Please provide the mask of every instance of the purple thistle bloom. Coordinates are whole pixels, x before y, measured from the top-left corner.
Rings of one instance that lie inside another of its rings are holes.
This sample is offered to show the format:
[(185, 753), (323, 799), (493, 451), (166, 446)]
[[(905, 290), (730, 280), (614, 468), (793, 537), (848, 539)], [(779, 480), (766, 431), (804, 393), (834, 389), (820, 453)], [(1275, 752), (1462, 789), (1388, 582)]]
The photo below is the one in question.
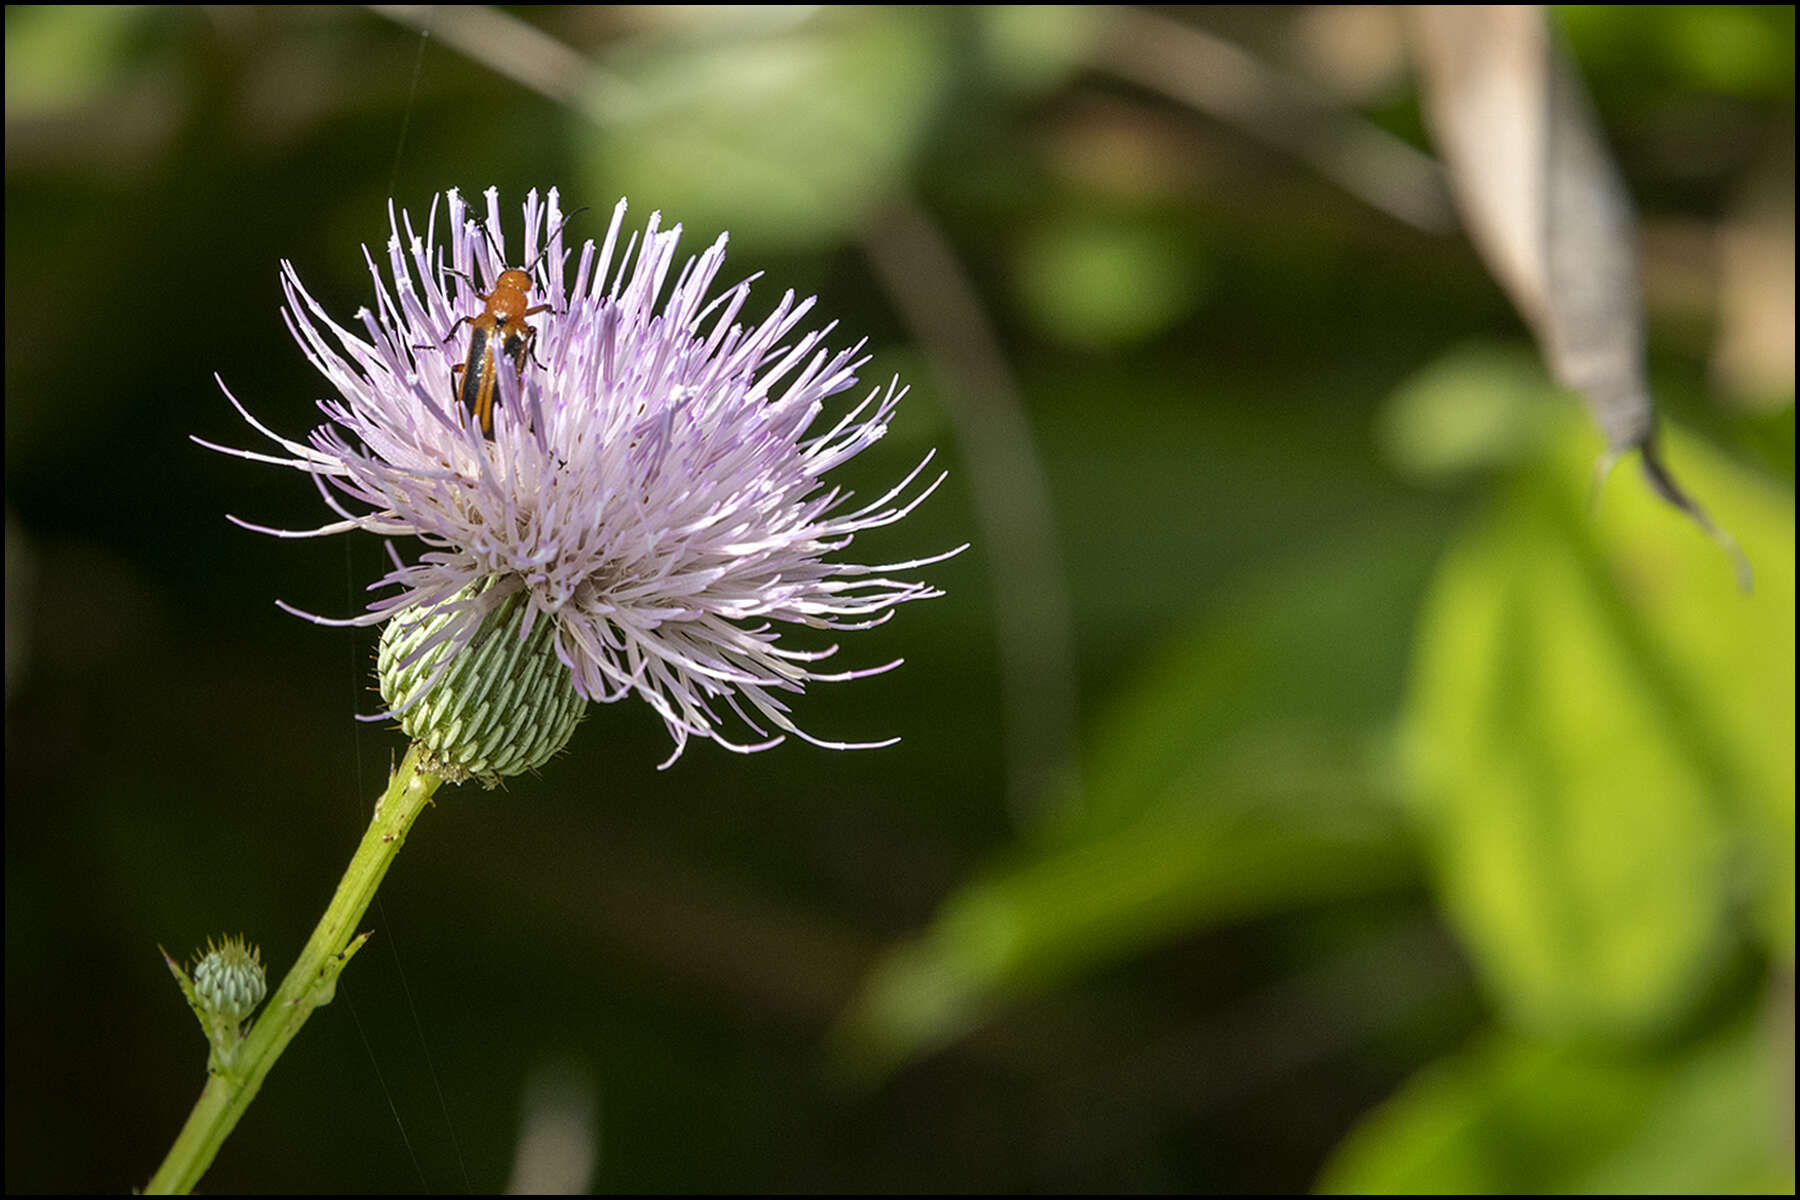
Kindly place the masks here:
[[(366, 249), (378, 310), (359, 312), (360, 334), (337, 325), (305, 290), (290, 262), (282, 264), (288, 326), (339, 396), (318, 402), (326, 419), (303, 444), (272, 433), (225, 390), (246, 422), (280, 446), (286, 457), (202, 445), (310, 473), (339, 520), (305, 531), (244, 527), (287, 538), (361, 530), (425, 543), (410, 563), (389, 547), (393, 568), (369, 589), (384, 593), (362, 614), (339, 621), (283, 607), (320, 624), (373, 626), (411, 608), (454, 614), (431, 642), (456, 652), (468, 644), (487, 613), (522, 592), (528, 605), (521, 637), (540, 619), (554, 622), (554, 651), (581, 697), (611, 703), (635, 692), (667, 723), (677, 759), (692, 735), (744, 752), (775, 746), (786, 732), (834, 749), (795, 726), (779, 694), (803, 692), (807, 683), (872, 675), (899, 663), (827, 674), (815, 668), (837, 648), (795, 649), (781, 643), (782, 627), (859, 630), (885, 622), (897, 604), (942, 594), (924, 583), (891, 577), (958, 552), (878, 567), (826, 560), (861, 532), (900, 521), (944, 479), (915, 488), (931, 453), (886, 494), (860, 507), (821, 477), (881, 438), (905, 390), (895, 381), (815, 431), (827, 399), (855, 386), (864, 343), (834, 352), (823, 344), (833, 327), (793, 334), (815, 303), (788, 292), (760, 324), (738, 325), (751, 279), (707, 298), (724, 258), (724, 235), (668, 283), (681, 227), (660, 231), (658, 214), (619, 248), (625, 201), (616, 206), (602, 246), (582, 245), (569, 287), (557, 192), (525, 199), (523, 263), (535, 264), (536, 342), (521, 374), (499, 355), (491, 439), (457, 402), (453, 376), (469, 337), (451, 335), (459, 317), (482, 312), (477, 280), (490, 289), (507, 262), (497, 192), (488, 190), (486, 222), (478, 225), (455, 190), (448, 192), (448, 269), (439, 246), (436, 201), (423, 239), (390, 209), (387, 278)], [(755, 736), (736, 741), (720, 729), (723, 703)]]

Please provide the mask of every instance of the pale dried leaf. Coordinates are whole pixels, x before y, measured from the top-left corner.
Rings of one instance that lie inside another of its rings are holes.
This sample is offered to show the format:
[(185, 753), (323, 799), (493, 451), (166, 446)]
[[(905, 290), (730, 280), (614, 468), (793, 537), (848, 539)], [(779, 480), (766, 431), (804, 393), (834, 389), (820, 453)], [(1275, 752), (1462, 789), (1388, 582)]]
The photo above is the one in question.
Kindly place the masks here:
[(1600, 138), (1592, 108), (1575, 70), (1563, 54), (1551, 52), (1546, 73), (1547, 109), (1542, 232), (1547, 318), (1540, 333), (1547, 358), (1559, 383), (1584, 394), (1612, 452), (1621, 452), (1645, 444), (1653, 433), (1653, 412), (1645, 372), (1641, 289), (1637, 272), (1635, 222), (1623, 183)]
[(1534, 332), (1555, 379), (1583, 395), (1609, 447), (1602, 470), (1628, 451), (1639, 450), (1647, 480), (1660, 495), (1686, 512), (1733, 554), (1746, 587), (1749, 570), (1733, 543), (1679, 487), (1657, 454), (1653, 405), (1645, 375), (1642, 300), (1637, 271), (1636, 226), (1625, 187), (1600, 134), (1598, 120), (1572, 61), (1552, 36), (1541, 6), (1421, 6), (1413, 16), (1427, 114), (1449, 171), (1451, 190), (1475, 245)]
[(1545, 304), (1543, 248), (1547, 33), (1540, 11), (1530, 6), (1437, 6), (1412, 9), (1415, 46), (1424, 77), (1423, 100), (1454, 198), (1470, 238), (1518, 310), (1541, 338)]

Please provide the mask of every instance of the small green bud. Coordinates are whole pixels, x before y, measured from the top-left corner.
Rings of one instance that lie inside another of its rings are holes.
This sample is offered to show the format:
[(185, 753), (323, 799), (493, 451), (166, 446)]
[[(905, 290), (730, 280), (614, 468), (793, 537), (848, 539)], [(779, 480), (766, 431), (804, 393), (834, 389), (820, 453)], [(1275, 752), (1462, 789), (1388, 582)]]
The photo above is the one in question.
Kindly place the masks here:
[(205, 952), (198, 952), (191, 974), (163, 950), (164, 960), (199, 1022), (211, 1046), (207, 1068), (214, 1073), (228, 1071), (245, 1036), (243, 1023), (266, 995), (266, 980), (259, 950), (240, 937), (225, 937), (216, 945), (209, 939)]
[(235, 1025), (251, 1014), (266, 995), (266, 977), (258, 948), (247, 944), (242, 938), (226, 937), (216, 947), (209, 938), (206, 952), (195, 965), (192, 974), (195, 995), (201, 1006), (221, 1023)]
[(422, 752), (422, 766), (452, 783), (474, 778), (491, 788), (502, 778), (539, 767), (565, 746), (587, 706), (553, 649), (554, 622), (540, 614), (527, 635), (520, 637), (528, 607), (524, 593), (514, 593), (487, 614), (475, 634), (422, 699), (416, 695), (438, 669), (449, 647), (435, 648), (409, 664), (404, 661), (450, 619), (451, 614), (415, 607), (404, 610), (387, 622), (380, 644), (377, 670), (381, 694), (391, 710), (398, 710), (401, 727)]

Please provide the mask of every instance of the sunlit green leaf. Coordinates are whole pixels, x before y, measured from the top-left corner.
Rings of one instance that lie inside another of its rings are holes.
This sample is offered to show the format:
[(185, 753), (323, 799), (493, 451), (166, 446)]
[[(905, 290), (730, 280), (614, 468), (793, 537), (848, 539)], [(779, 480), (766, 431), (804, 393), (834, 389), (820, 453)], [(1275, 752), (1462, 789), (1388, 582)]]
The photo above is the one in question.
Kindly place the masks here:
[(1792, 1154), (1781, 1143), (1779, 1058), (1762, 1023), (1745, 1020), (1676, 1054), (1650, 1061), (1598, 1057), (1524, 1038), (1492, 1034), (1420, 1074), (1348, 1136), (1321, 1173), (1317, 1191), (1336, 1194), (1734, 1193), (1793, 1190)]
[(1793, 533), (1791, 500), (1684, 439), (1669, 454), (1722, 525), (1736, 533), (1759, 573), (1754, 595), (1739, 592), (1725, 554), (1626, 470), (1606, 483), (1597, 513), (1591, 505), (1593, 443), (1571, 436), (1552, 459), (1524, 475), (1446, 559), (1423, 625), (1410, 729), (1419, 803), (1445, 902), (1492, 988), (1512, 1017), (1538, 1030), (1625, 1037), (1655, 1034), (1690, 1010), (1739, 936), (1734, 914), (1748, 901), (1772, 950), (1791, 959), (1793, 892)]

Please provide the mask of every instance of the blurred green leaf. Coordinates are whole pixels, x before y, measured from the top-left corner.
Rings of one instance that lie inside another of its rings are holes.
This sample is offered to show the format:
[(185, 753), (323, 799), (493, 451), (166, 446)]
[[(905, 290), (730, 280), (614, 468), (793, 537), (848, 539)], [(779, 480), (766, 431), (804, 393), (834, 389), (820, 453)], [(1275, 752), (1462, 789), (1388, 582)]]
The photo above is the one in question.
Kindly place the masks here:
[(1666, 5), (1653, 6), (1571, 5), (1557, 7), (1558, 20), (1583, 62), (1599, 61), (1612, 71), (1638, 83), (1659, 74), (1680, 82), (1679, 86), (1745, 97), (1779, 95), (1792, 90), (1794, 79), (1794, 18), (1792, 6), (1760, 5)]
[(1439, 482), (1485, 468), (1513, 463), (1536, 448), (1559, 410), (1550, 401), (1556, 390), (1544, 370), (1541, 356), (1529, 345), (1474, 342), (1457, 346), (1427, 364), (1397, 388), (1382, 413), (1376, 434), (1386, 457), (1402, 475), (1424, 482)]
[(1128, 346), (1164, 332), (1197, 304), (1206, 289), (1207, 259), (1188, 230), (1150, 224), (1140, 218), (1110, 219), (1083, 214), (1066, 215), (1025, 242), (1015, 283), (1018, 302), (1047, 337), (1087, 349)]
[(1101, 24), (1094, 9), (1086, 5), (1033, 5), (1003, 4), (980, 6), (974, 9), (988, 71), (1008, 88), (1025, 93), (1044, 93), (1066, 82), (1081, 70)]
[(994, 873), (952, 895), (922, 939), (899, 947), (878, 964), (834, 1036), (840, 1061), (855, 1074), (880, 1073), (968, 1032), (1006, 1003), (1195, 929), (1388, 887), (1410, 876), (1411, 855), (1393, 811), (1349, 802), (1333, 814), (1257, 812), (1253, 807), (1222, 804), (1215, 810), (1162, 813), (1113, 835)]
[(946, 33), (941, 15), (918, 9), (858, 7), (813, 12), (806, 20), (774, 22), (781, 10), (739, 16), (737, 23), (714, 22), (686, 34), (642, 42), (613, 61), (593, 107), (603, 128), (585, 147), (590, 190), (606, 195), (628, 194), (637, 205), (663, 209), (697, 230), (725, 229), (771, 248), (818, 248), (847, 237), (900, 181), (948, 80)]
[(1791, 11), (1784, 20), (1778, 10), (1784, 6), (1672, 5), (1661, 30), (1666, 54), (1699, 84), (1730, 94), (1752, 95), (1772, 93), (1793, 85), (1793, 20)]
[(1144, 667), (1135, 683), (1098, 715), (1083, 769), (1079, 824), (1063, 832), (1071, 839), (1087, 839), (1124, 829), (1158, 808), (1213, 807), (1223, 798), (1199, 782), (1231, 777), (1231, 795), (1309, 794), (1334, 805), (1345, 794), (1391, 795), (1380, 761), (1372, 762), (1403, 702), (1414, 618), (1423, 598), (1437, 546), (1434, 533), (1379, 533), (1326, 549), (1259, 577), (1213, 602), (1197, 628)]
[(1050, 844), (994, 868), (949, 898), (926, 933), (885, 956), (836, 1031), (836, 1049), (844, 1065), (859, 1073), (878, 1073), (969, 1032), (1003, 1005), (1197, 929), (1386, 888), (1412, 876), (1414, 859), (1385, 766), (1382, 731), (1399, 707), (1408, 626), (1430, 558), (1426, 538), (1385, 536), (1328, 551), (1253, 585), (1219, 607), (1192, 643), (1171, 650), (1103, 723), (1086, 773), (1088, 814)]
[(45, 116), (93, 102), (107, 89), (118, 85), (118, 78), (130, 64), (132, 44), (147, 23), (157, 19), (156, 6), (120, 5), (20, 5), (6, 8), (6, 118), (12, 121)]
[(1779, 1103), (1781, 1066), (1761, 1023), (1743, 1021), (1670, 1057), (1649, 1061), (1596, 1057), (1526, 1038), (1493, 1034), (1422, 1073), (1348, 1135), (1323, 1169), (1316, 1190), (1331, 1194), (1616, 1194), (1792, 1192), (1794, 1181), (1791, 1151), (1783, 1145)]
[(1507, 1012), (1531, 1029), (1563, 1035), (1652, 1036), (1689, 1012), (1738, 938), (1734, 914), (1748, 900), (1770, 950), (1791, 962), (1793, 939), (1793, 520), (1791, 499), (1687, 439), (1673, 439), (1671, 456), (1719, 522), (1738, 536), (1759, 574), (1754, 595), (1740, 594), (1725, 555), (1627, 470), (1610, 480), (1592, 510), (1592, 440), (1571, 434), (1515, 484), (1446, 558), (1422, 627), (1408, 734), (1421, 814), (1447, 908)]

